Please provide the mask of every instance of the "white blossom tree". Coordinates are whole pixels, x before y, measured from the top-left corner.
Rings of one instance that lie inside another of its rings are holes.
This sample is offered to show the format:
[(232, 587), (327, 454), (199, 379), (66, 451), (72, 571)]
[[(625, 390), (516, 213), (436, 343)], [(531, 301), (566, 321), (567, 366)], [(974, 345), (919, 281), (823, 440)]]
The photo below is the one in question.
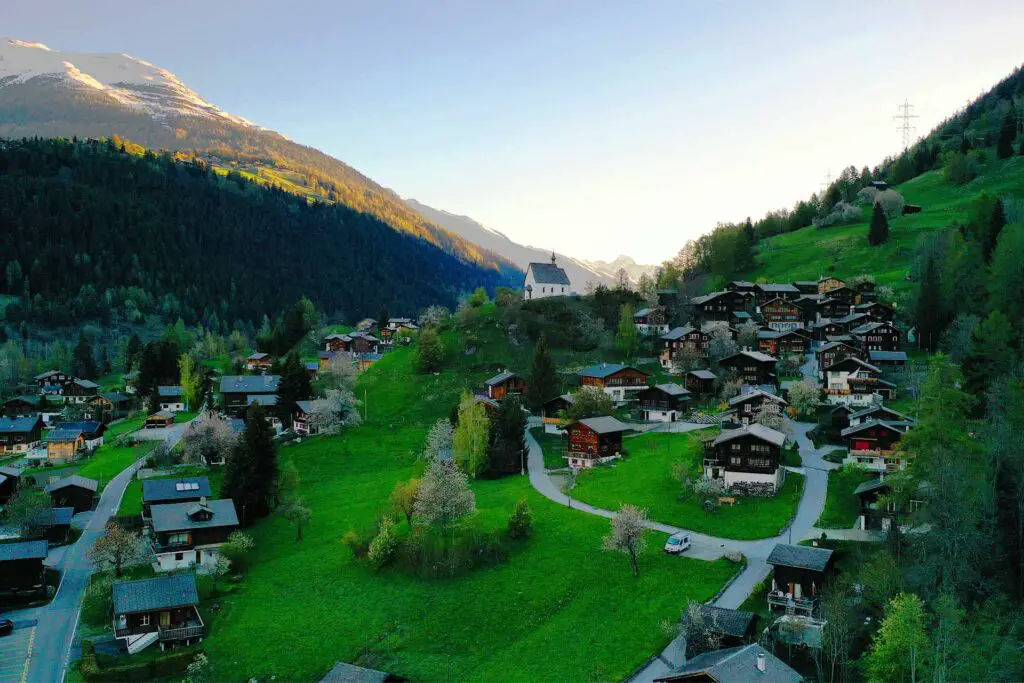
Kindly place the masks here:
[(333, 355), (325, 368), (320, 372), (320, 378), (326, 390), (354, 390), (357, 374), (356, 369), (349, 354), (340, 352)]
[(647, 513), (646, 509), (623, 503), (618, 513), (611, 521), (612, 533), (604, 538), (603, 547), (607, 550), (613, 550), (625, 554), (629, 557), (634, 577), (639, 575), (638, 556), (643, 553), (646, 548), (646, 533)]
[(446, 535), (459, 521), (475, 512), (475, 497), (468, 485), (467, 476), (450, 460), (432, 459), (418, 489), (414, 509), (415, 518), (430, 526), (437, 527)]
[(312, 401), (312, 409), (310, 417), (310, 424), (322, 434), (334, 434), (343, 428), (360, 424), (362, 419), (358, 409), (360, 403), (351, 389), (328, 389), (324, 398)]
[(443, 454), (450, 454), (453, 448), (454, 434), (455, 430), (449, 419), (443, 418), (436, 421), (431, 427), (427, 434), (424, 450), (424, 457), (429, 461), (437, 460)]
[(821, 404), (821, 389), (809, 380), (805, 380), (800, 382), (790, 385), (788, 393), (790, 405), (797, 417), (806, 419), (816, 416), (818, 408)]
[(224, 461), (233, 448), (237, 440), (237, 435), (232, 428), (229, 420), (212, 411), (207, 411), (197, 420), (192, 421), (186, 428), (182, 440), (182, 452), (184, 462), (195, 464), (205, 463), (207, 465)]

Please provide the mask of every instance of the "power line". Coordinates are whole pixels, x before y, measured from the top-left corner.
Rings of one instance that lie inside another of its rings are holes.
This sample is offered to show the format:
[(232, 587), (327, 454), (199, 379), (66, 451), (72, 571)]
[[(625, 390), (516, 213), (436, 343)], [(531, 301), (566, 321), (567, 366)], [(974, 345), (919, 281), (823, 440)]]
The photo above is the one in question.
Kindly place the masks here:
[(901, 131), (903, 148), (906, 149), (909, 147), (912, 132), (916, 132), (916, 127), (910, 121), (920, 117), (912, 113), (913, 107), (905, 98), (905, 102), (897, 107), (901, 113), (893, 116), (893, 119), (901, 122), (897, 127), (897, 131)]

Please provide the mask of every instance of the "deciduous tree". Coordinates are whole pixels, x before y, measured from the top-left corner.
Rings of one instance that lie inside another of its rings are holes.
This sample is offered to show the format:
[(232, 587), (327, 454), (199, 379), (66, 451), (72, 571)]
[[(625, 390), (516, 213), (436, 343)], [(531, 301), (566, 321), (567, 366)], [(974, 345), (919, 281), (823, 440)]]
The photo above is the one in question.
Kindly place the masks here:
[(887, 605), (885, 618), (874, 637), (871, 649), (865, 657), (866, 667), (870, 681), (914, 681), (922, 670), (924, 657), (928, 654), (930, 647), (927, 629), (928, 625), (922, 601), (915, 593), (900, 593)]
[(635, 355), (639, 345), (639, 340), (638, 333), (633, 319), (634, 309), (631, 304), (624, 304), (620, 310), (619, 322), (616, 334), (616, 347), (625, 358), (630, 359)]
[(106, 528), (104, 535), (99, 538), (90, 549), (88, 553), (89, 558), (98, 564), (113, 569), (116, 577), (122, 577), (124, 568), (143, 560), (145, 556), (144, 544), (140, 535), (132, 532), (115, 523), (110, 523)]
[(646, 538), (647, 510), (631, 505), (625, 504), (620, 506), (618, 513), (611, 521), (612, 533), (604, 538), (604, 549), (621, 552), (629, 557), (632, 570), (634, 577), (639, 575), (638, 557), (643, 553), (646, 547)]
[(419, 487), (414, 508), (414, 516), (427, 525), (440, 529), (443, 534), (447, 535), (455, 525), (475, 511), (475, 497), (468, 485), (467, 477), (450, 461), (435, 459), (430, 462)]
[(471, 477), (477, 477), (487, 471), (489, 464), (489, 451), (490, 422), (483, 404), (477, 401), (470, 394), (465, 394), (461, 400), (458, 412), (458, 423), (454, 431), (452, 452), (455, 463)]
[(416, 346), (417, 366), (420, 372), (425, 373), (435, 372), (441, 369), (444, 357), (444, 352), (439, 335), (434, 328), (426, 328), (419, 333)]
[(391, 506), (396, 512), (400, 512), (405, 517), (407, 524), (411, 525), (415, 507), (415, 504), (421, 480), (417, 478), (413, 478), (406, 481), (398, 482), (395, 486), (390, 495), (389, 500)]

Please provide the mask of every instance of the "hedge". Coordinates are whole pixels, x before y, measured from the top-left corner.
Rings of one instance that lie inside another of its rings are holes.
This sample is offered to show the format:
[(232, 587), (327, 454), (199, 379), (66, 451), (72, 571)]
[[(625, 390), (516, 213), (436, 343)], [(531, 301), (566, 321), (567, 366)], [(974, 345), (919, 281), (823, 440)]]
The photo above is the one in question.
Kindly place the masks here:
[(172, 651), (152, 660), (131, 662), (115, 666), (100, 667), (92, 646), (86, 648), (83, 642), (83, 656), (80, 662), (80, 671), (86, 681), (108, 683), (145, 681), (173, 676), (184, 673), (201, 649), (192, 649)]

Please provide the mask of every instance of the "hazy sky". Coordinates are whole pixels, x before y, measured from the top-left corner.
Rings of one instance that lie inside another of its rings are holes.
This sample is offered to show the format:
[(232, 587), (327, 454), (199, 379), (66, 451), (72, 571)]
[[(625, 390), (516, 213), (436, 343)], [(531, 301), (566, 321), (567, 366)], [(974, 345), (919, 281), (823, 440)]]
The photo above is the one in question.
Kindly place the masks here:
[(64, 50), (124, 52), (167, 68), (216, 105), (340, 158), (400, 194), (449, 211), (466, 214), (523, 242), (588, 258), (612, 258), (623, 252), (645, 262), (659, 262), (714, 224), (790, 205), (820, 188), (827, 172), (875, 163), (901, 147), (892, 117), (905, 97), (915, 106), (921, 134), (1023, 62), (1024, 2), (738, 2), (522, 0), (514, 3), (475, 0), (313, 1), (216, 0), (160, 2), (129, 0), (0, 0), (0, 33)]

